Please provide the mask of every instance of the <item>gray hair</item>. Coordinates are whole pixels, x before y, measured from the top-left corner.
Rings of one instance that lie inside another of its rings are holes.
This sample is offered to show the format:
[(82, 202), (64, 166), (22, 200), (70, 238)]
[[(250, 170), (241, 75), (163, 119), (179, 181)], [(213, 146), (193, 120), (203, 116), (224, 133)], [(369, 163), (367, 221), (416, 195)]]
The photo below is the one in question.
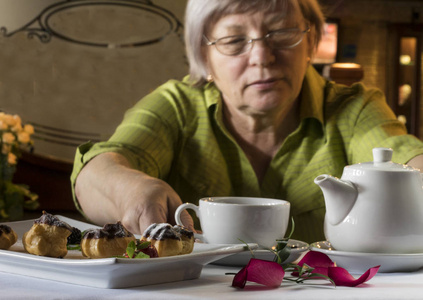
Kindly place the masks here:
[(316, 49), (321, 39), (324, 23), (324, 17), (317, 0), (189, 0), (187, 4), (185, 15), (185, 38), (186, 50), (190, 68), (190, 79), (197, 85), (202, 85), (206, 83), (207, 69), (204, 53), (204, 47), (203, 36), (210, 25), (217, 21), (221, 17), (231, 14), (264, 11), (272, 11), (281, 6), (289, 12), (296, 8), (299, 8), (303, 16), (309, 23), (311, 28), (315, 28), (315, 44)]

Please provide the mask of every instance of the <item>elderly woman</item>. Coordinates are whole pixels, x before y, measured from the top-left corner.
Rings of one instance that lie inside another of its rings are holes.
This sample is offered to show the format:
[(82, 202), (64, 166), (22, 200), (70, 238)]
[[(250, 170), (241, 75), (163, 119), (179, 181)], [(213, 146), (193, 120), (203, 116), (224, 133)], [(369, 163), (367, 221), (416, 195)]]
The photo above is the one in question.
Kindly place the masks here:
[[(340, 176), (345, 165), (371, 160), (372, 147), (390, 147), (394, 149), (394, 161), (421, 167), (422, 163), (423, 143), (416, 138), (406, 134), (404, 126), (397, 121), (380, 91), (365, 88), (362, 84), (345, 87), (323, 79), (310, 64), (312, 55), (320, 40), (324, 19), (316, 0), (190, 0), (186, 10), (186, 44), (191, 74), (182, 81), (171, 80), (144, 98), (126, 113), (123, 121), (109, 141), (96, 144), (85, 144), (79, 147), (72, 177), (76, 204), (90, 220), (100, 224), (120, 220), (131, 232), (140, 233), (152, 222), (173, 222), (174, 211), (182, 201), (196, 203), (201, 197), (234, 195), (285, 199), (291, 202), (291, 213), (296, 223), (295, 238), (309, 242), (323, 239), (323, 224), (325, 205), (321, 191), (313, 182), (314, 178), (323, 173)], [(192, 227), (192, 218), (186, 213), (183, 218), (186, 225)]]

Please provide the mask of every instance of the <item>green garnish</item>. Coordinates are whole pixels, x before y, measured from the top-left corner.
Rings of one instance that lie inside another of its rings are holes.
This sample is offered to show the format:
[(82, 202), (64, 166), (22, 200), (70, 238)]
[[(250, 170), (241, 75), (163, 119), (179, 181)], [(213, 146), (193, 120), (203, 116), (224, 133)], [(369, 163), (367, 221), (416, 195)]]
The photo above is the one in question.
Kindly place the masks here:
[(131, 241), (128, 245), (126, 249), (126, 253), (130, 259), (131, 258), (134, 256), (134, 255), (136, 248), (135, 242), (133, 241)]
[(290, 233), (288, 237), (278, 240), (276, 240), (277, 244), (275, 249), (268, 249), (271, 251), (275, 253), (275, 257), (273, 261), (274, 261), (280, 264), (286, 260), (290, 255), (291, 251), (291, 247), (287, 247), (289, 239), (290, 239), (294, 231), (295, 227), (295, 223), (293, 218), (291, 218), (292, 228)]
[(68, 243), (67, 248), (69, 250), (76, 250), (81, 251), (81, 247), (80, 244), (70, 245)]
[(128, 245), (126, 249), (126, 253), (125, 254), (120, 256), (115, 256), (118, 258), (142, 259), (149, 258), (151, 257), (147, 254), (145, 254), (142, 250), (147, 248), (150, 246), (150, 242), (148, 241), (141, 242), (137, 243), (133, 241), (131, 241)]

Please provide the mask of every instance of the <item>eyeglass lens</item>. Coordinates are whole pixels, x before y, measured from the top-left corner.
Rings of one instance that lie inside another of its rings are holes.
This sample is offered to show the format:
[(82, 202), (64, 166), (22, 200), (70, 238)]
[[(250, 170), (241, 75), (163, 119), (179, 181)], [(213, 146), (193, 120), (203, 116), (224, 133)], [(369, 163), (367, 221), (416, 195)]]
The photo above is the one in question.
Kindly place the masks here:
[(254, 42), (261, 40), (265, 41), (270, 48), (277, 49), (292, 48), (300, 43), (305, 32), (298, 29), (291, 30), (284, 30), (276, 31), (272, 32), (261, 38), (252, 39), (248, 37), (244, 36), (234, 36), (226, 37), (219, 39), (214, 43), (218, 51), (226, 55), (237, 55), (246, 52), (250, 50)]

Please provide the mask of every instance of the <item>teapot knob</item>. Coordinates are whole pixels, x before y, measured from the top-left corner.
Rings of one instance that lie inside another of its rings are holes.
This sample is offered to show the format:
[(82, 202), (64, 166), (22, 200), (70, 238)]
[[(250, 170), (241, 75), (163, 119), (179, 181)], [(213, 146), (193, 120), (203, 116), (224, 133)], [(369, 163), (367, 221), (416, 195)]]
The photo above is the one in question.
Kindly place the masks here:
[(373, 161), (376, 163), (387, 162), (391, 161), (393, 152), (394, 151), (390, 148), (373, 148)]

